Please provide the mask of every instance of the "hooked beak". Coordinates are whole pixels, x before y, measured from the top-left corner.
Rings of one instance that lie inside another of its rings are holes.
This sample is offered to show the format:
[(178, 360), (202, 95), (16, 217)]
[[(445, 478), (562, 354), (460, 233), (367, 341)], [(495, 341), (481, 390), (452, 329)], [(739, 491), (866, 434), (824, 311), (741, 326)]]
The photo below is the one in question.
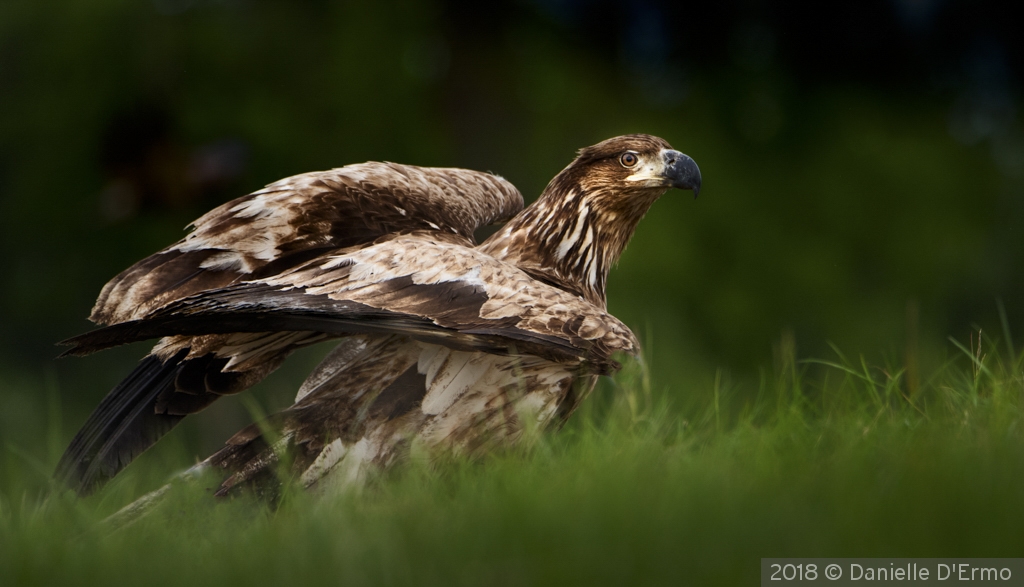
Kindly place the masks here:
[(699, 168), (692, 158), (678, 151), (666, 149), (660, 152), (664, 163), (662, 175), (671, 187), (682, 189), (691, 189), (696, 199), (701, 188), (701, 176)]

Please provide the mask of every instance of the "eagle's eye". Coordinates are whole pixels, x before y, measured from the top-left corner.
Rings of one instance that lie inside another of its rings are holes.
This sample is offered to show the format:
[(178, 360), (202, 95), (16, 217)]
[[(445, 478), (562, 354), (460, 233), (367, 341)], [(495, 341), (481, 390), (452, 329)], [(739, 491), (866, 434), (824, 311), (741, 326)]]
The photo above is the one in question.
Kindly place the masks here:
[(638, 163), (639, 159), (636, 153), (630, 151), (623, 153), (620, 157), (620, 163), (625, 167), (630, 168), (634, 166)]

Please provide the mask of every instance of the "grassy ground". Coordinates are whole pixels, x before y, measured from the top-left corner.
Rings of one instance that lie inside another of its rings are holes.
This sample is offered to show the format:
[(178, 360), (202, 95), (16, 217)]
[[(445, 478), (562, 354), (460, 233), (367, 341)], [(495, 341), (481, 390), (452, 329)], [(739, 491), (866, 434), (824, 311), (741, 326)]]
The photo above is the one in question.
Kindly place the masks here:
[(468, 585), (605, 584), (756, 584), (761, 556), (926, 556), (1021, 557), (1024, 540), (1024, 357), (1013, 357), (987, 341), (966, 344), (949, 341), (950, 358), (933, 371), (906, 378), (904, 372), (838, 356), (834, 361), (797, 361), (783, 343), (775, 369), (755, 385), (728, 384), (726, 376), (686, 391), (696, 401), (673, 406), (636, 364), (598, 392), (567, 428), (534, 444), (476, 463), (411, 464), (376, 480), (364, 491), (322, 501), (294, 492), (276, 510), (242, 499), (214, 502), (203, 487), (179, 487), (156, 513), (124, 529), (112, 530), (99, 520), (168, 474), (158, 461), (132, 470), (103, 494), (81, 502), (49, 491), (41, 481), (48, 466), (8, 441), (0, 482), (0, 576), (7, 585), (111, 583), (128, 584), (464, 584)]

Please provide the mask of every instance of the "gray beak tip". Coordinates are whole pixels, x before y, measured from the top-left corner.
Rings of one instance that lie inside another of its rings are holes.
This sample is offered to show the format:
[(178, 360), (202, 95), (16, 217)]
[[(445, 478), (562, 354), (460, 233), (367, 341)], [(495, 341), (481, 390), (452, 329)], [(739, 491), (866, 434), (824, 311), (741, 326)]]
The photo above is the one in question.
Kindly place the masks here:
[(695, 198), (699, 195), (702, 180), (700, 171), (694, 160), (688, 156), (680, 152), (672, 150), (664, 150), (663, 155), (665, 162), (665, 176), (672, 187), (692, 190)]

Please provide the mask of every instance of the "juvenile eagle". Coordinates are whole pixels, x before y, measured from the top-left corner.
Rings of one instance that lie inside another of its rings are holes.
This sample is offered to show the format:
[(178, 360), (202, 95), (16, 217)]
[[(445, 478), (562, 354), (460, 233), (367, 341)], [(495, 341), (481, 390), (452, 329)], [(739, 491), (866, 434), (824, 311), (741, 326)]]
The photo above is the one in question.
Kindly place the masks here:
[[(700, 191), (701, 177), (696, 163), (658, 137), (626, 134), (586, 148), (551, 181), (535, 203), (524, 209), (521, 193), (500, 177), (468, 170), (368, 163), (290, 177), (216, 208), (194, 222), (192, 232), (182, 240), (127, 269), (104, 286), (89, 318), (103, 327), (69, 340), (70, 355), (82, 355), (128, 342), (161, 338), (151, 352), (99, 405), (67, 448), (55, 475), (82, 494), (110, 479), (187, 415), (202, 410), (223, 395), (241, 392), (267, 376), (295, 349), (329, 339), (341, 340), (301, 386), (293, 405), (261, 425), (244, 428), (202, 464), (227, 471), (218, 495), (270, 480), (280, 452), (288, 449), (295, 472), (306, 486), (351, 480), (368, 466), (386, 466), (413, 448), (444, 449), (476, 454), (497, 443), (515, 440), (530, 419), (539, 427), (563, 422), (594, 387), (597, 377), (617, 370), (613, 352), (635, 353), (639, 346), (631, 330), (606, 311), (605, 282), (640, 219), (658, 197), (671, 187)], [(479, 246), (474, 239), (476, 228), (507, 219), (505, 226)], [(269, 426), (280, 434), (272, 445), (260, 432)]]

